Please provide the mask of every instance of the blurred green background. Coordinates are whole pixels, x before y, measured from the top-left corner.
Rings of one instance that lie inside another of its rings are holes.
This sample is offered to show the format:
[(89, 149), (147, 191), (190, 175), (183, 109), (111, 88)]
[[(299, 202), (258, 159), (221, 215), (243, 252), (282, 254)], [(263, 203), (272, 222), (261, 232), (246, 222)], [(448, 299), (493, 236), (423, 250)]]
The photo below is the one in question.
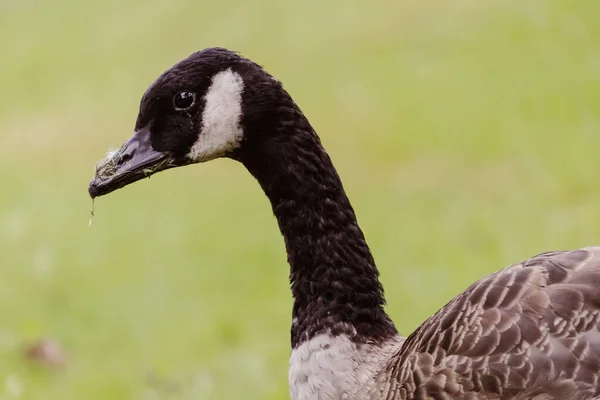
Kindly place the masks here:
[[(319, 132), (341, 174), (382, 273), (391, 315), (405, 335), (478, 277), (542, 251), (600, 244), (600, 4), (597, 0), (385, 1), (364, 2), (332, 1), (148, 1), (0, 0), (0, 399), (286, 399), (291, 303), (284, 246), (268, 203), (257, 184), (241, 166), (227, 160), (169, 171), (97, 201), (93, 226), (87, 227), (91, 202), (86, 193), (96, 161), (131, 135), (140, 96), (159, 73), (196, 50), (219, 45), (237, 50), (261, 64), (282, 81)], [(68, 357), (65, 369), (46, 367), (24, 357), (24, 347), (44, 336), (62, 345)]]

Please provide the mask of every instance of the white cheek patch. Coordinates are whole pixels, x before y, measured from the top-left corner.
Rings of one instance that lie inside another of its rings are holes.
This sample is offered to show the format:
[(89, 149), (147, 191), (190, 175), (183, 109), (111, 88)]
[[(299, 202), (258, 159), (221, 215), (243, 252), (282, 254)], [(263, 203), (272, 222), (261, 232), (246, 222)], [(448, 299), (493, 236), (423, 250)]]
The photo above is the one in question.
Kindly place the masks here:
[(241, 141), (243, 137), (243, 131), (240, 124), (242, 109), (242, 93), (244, 85), (241, 75), (229, 69), (218, 73), (212, 78), (212, 82), (205, 96), (205, 106), (202, 117), (202, 127), (197, 140), (187, 157), (196, 162), (202, 162), (217, 158), (239, 147)]

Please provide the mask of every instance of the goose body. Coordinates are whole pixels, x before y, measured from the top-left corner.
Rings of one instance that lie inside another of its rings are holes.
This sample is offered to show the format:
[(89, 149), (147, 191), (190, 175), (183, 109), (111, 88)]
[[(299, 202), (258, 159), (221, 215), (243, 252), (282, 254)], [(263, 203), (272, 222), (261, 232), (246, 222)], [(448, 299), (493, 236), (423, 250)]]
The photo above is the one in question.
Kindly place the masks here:
[(482, 278), (452, 300), (406, 338), (400, 335), (384, 310), (384, 295), (375, 263), (339, 177), (312, 126), (279, 82), (252, 61), (226, 49), (210, 48), (193, 54), (159, 76), (142, 97), (134, 134), (114, 156), (100, 163), (88, 190), (92, 198), (107, 194), (161, 170), (227, 157), (242, 163), (259, 183), (269, 199), (287, 248), (293, 299), (289, 377), (290, 395), (293, 400), (378, 399), (537, 399), (600, 399), (600, 248), (544, 253)]

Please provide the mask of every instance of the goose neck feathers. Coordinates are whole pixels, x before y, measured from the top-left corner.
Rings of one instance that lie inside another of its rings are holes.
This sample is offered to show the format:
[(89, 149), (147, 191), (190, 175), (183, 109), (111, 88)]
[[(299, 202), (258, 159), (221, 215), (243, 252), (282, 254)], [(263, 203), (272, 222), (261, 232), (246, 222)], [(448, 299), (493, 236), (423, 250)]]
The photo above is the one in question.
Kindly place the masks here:
[(377, 268), (336, 170), (314, 131), (296, 107), (281, 113), (279, 124), (273, 127), (275, 133), (266, 135), (267, 139), (247, 151), (240, 151), (239, 159), (256, 178), (269, 198), (280, 229), (284, 237), (291, 271), (290, 276), (294, 301), (292, 335), (292, 343), (294, 347), (322, 332), (329, 331), (334, 335), (344, 333), (358, 341), (381, 340), (396, 334), (395, 328), (383, 309), (384, 304), (383, 289), (379, 281)]

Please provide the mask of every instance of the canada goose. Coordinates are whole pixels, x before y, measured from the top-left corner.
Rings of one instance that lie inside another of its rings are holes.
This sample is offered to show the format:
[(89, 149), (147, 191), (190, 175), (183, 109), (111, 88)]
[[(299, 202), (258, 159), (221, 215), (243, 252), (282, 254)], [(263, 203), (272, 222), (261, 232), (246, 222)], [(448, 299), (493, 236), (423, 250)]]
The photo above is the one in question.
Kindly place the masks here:
[(88, 190), (92, 198), (109, 193), (162, 170), (227, 157), (241, 162), (260, 184), (271, 203), (287, 248), (293, 304), (289, 374), (290, 395), (293, 400), (342, 399), (591, 399), (600, 397), (600, 247), (544, 253), (503, 269), (480, 280), (461, 293), (406, 338), (401, 336), (384, 310), (385, 299), (375, 263), (337, 173), (311, 125), (278, 80), (248, 59), (223, 48), (209, 48), (189, 56), (162, 74), (143, 94), (133, 136), (116, 152), (100, 163)]

